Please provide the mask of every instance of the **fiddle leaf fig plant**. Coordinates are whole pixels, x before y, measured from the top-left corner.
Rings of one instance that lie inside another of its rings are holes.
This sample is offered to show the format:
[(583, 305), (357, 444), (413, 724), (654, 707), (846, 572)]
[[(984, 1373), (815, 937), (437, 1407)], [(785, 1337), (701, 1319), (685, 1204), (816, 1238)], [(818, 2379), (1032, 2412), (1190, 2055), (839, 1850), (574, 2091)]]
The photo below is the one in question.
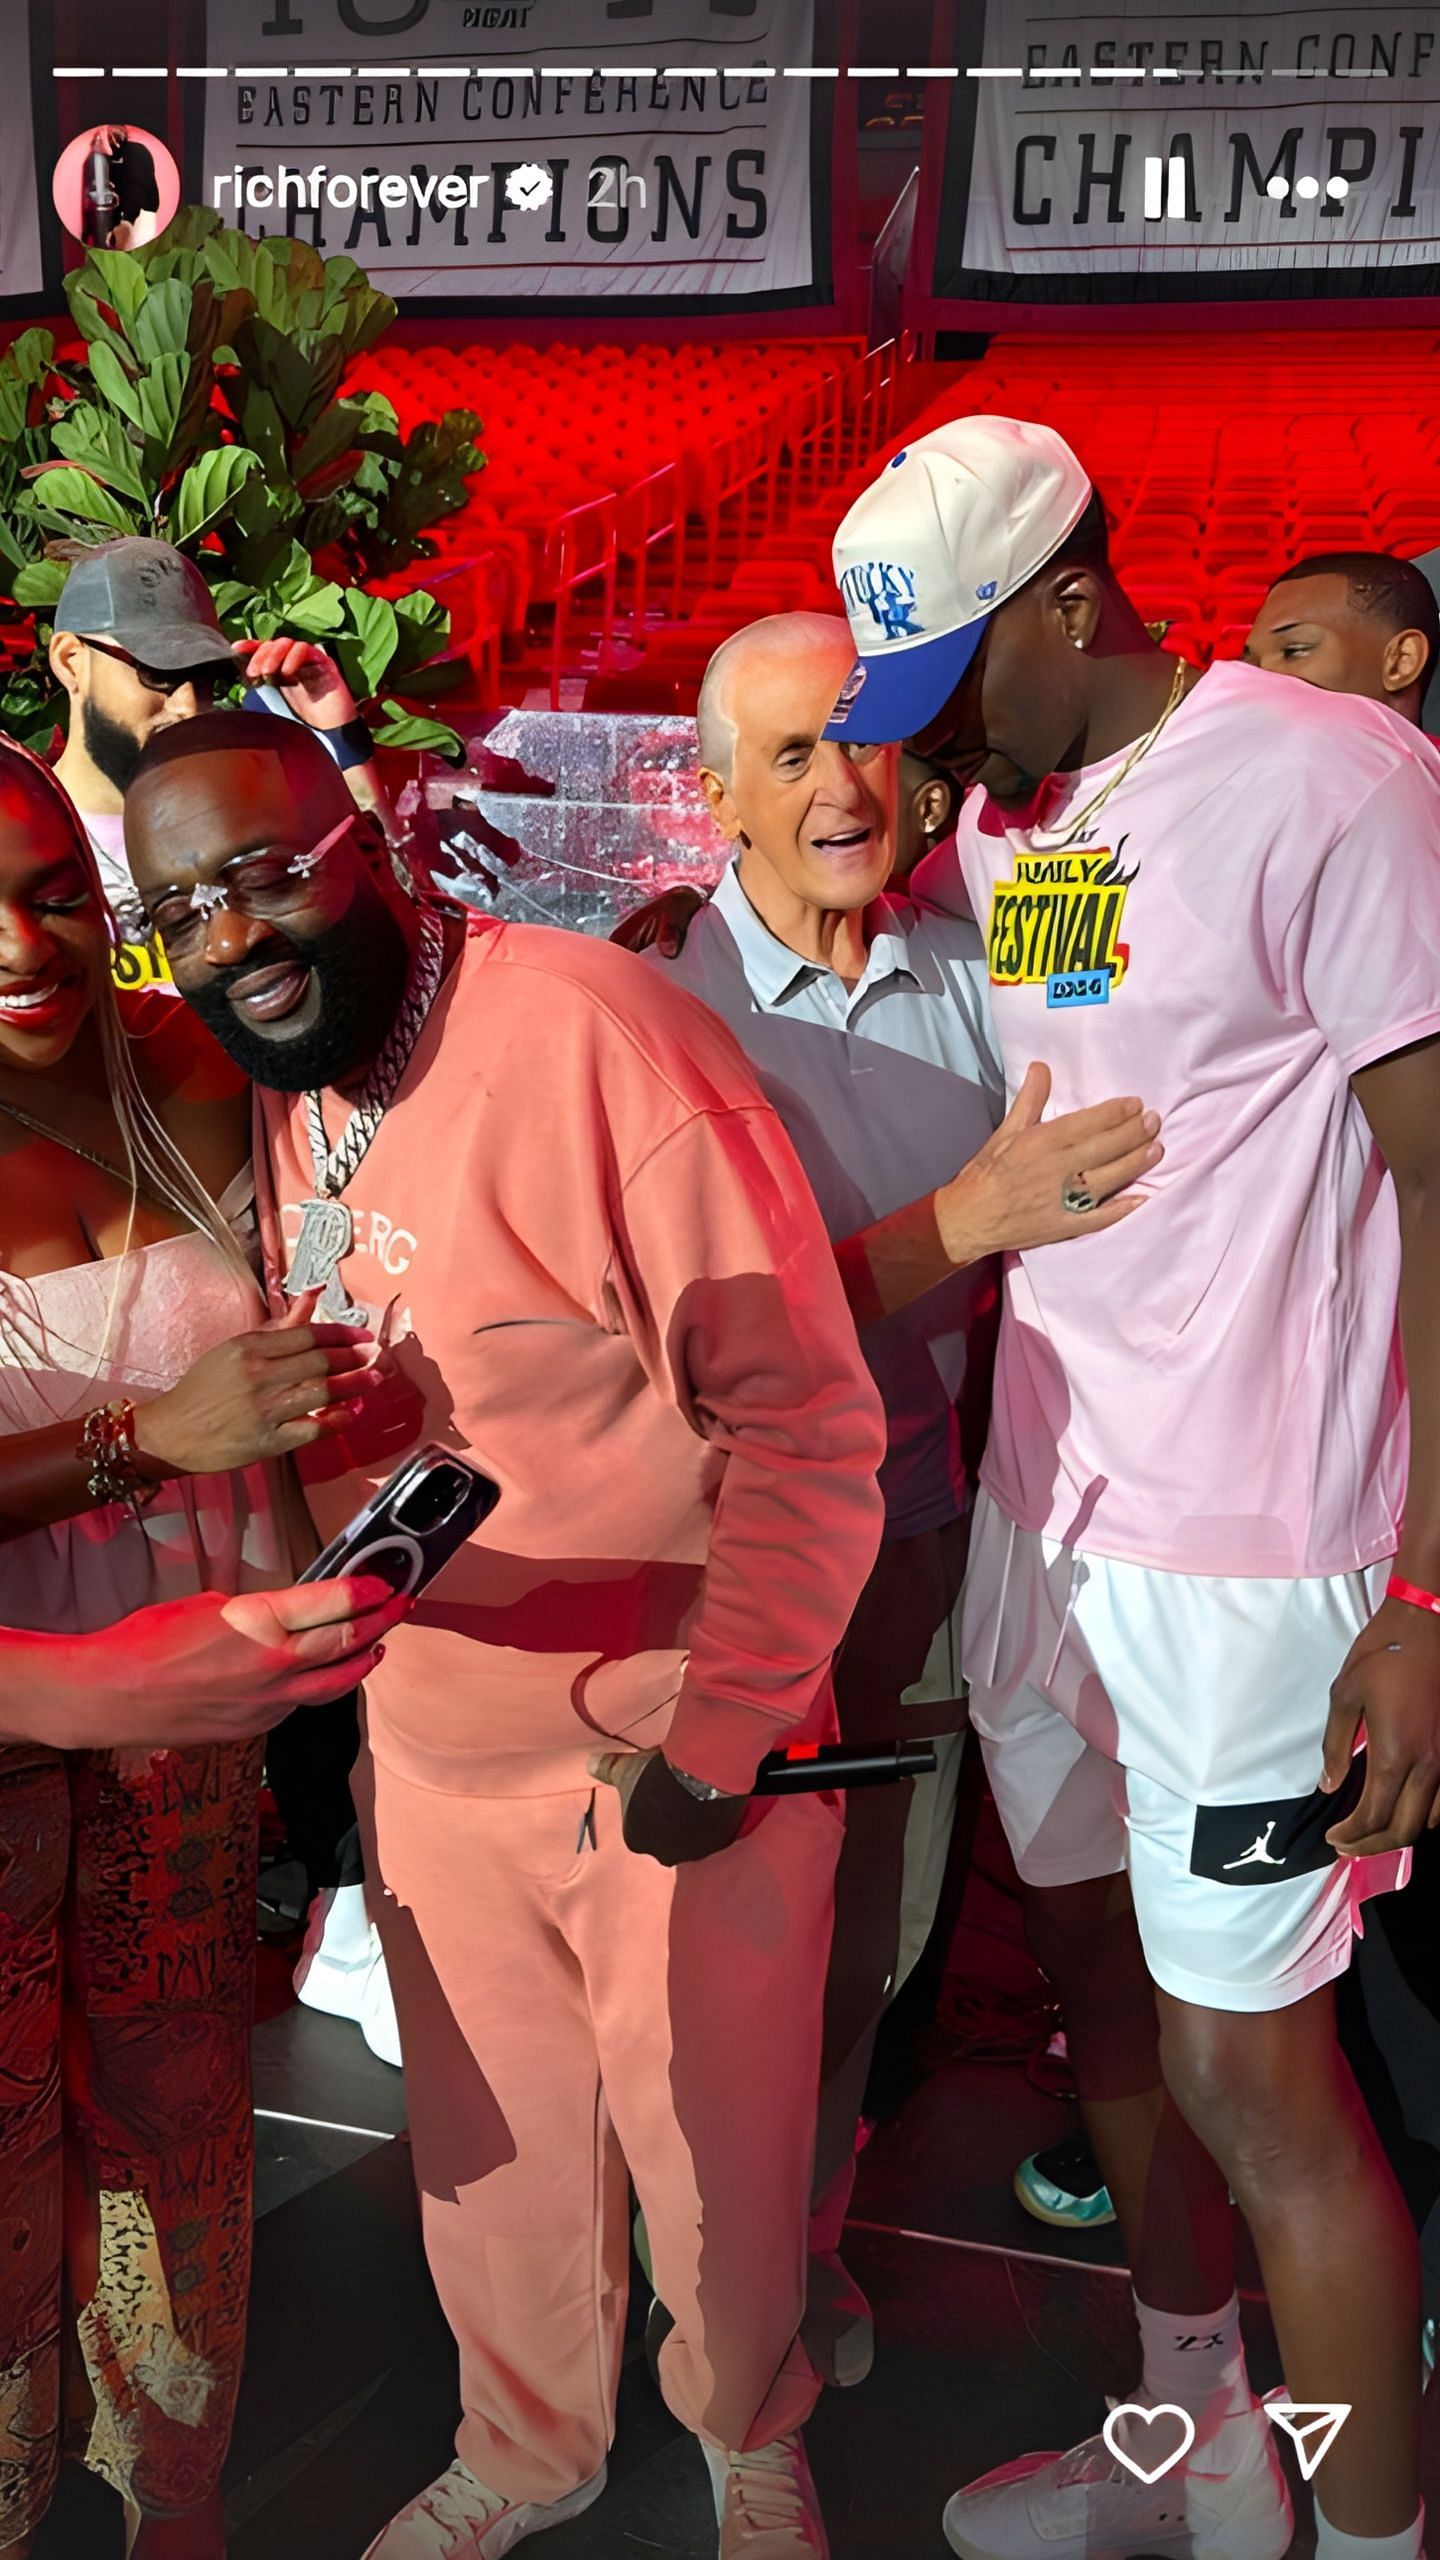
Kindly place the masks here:
[(344, 391), (346, 369), (392, 325), (397, 308), (349, 257), (328, 258), (286, 234), (255, 241), (203, 207), (186, 207), (158, 240), (134, 251), (92, 250), (64, 288), (84, 354), (62, 361), (50, 331), (29, 328), (0, 356), (0, 596), (34, 620), (33, 638), (0, 646), (0, 725), (32, 741), (48, 735), (58, 702), (46, 659), (53, 610), (77, 546), (144, 532), (185, 549), (208, 578), (226, 635), (311, 638), (337, 657), (381, 744), (460, 752), (457, 733), (403, 701), (411, 679), (420, 700), (444, 688), (449, 614), (423, 590), (385, 599), (367, 585), (436, 555), (430, 528), (463, 505), (483, 462), (478, 416), (456, 409), (401, 436), (394, 407), (377, 391)]

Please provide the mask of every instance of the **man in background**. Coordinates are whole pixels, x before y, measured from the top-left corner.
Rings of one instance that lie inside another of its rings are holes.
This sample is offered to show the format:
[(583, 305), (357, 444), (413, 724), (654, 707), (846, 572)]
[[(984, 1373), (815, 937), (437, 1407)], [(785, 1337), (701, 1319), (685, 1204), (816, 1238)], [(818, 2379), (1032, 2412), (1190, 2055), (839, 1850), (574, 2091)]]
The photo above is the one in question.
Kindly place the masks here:
[[(887, 1421), (885, 1538), (836, 1662), (836, 1702), (842, 1738), (858, 1747), (937, 1736), (940, 1768), (929, 1778), (849, 1794), (829, 1974), (805, 2345), (832, 2381), (860, 2381), (871, 2360), (870, 2316), (837, 2255), (853, 2181), (855, 2134), (876, 2025), (923, 1950), (936, 1912), (952, 1828), (963, 1718), (956, 1610), (967, 1554), (972, 1464), (984, 1439), (996, 1300), (995, 1252), (1084, 1233), (1095, 1220), (1065, 1213), (1058, 1197), (1071, 1158), (1083, 1156), (1106, 1200), (1158, 1157), (1138, 1105), (1110, 1104), (1116, 1127), (1030, 1120), (1029, 1095), (997, 1142), (1004, 1083), (990, 1030), (984, 950), (976, 927), (889, 895), (901, 780), (908, 812), (930, 794), (916, 837), (944, 825), (950, 786), (883, 745), (850, 753), (821, 734), (854, 654), (844, 617), (795, 612), (761, 620), (725, 642), (711, 660), (698, 700), (700, 787), (734, 858), (671, 961), (649, 956), (709, 1005), (735, 1034), (792, 1137), (836, 1250)], [(925, 1197), (946, 1257), (933, 1273), (889, 1265), (884, 1219)], [(1119, 1202), (1098, 1213), (1107, 1225), (1130, 1211)]]
[(195, 564), (171, 544), (143, 536), (127, 536), (78, 552), (57, 602), (49, 654), (51, 671), (70, 699), (68, 734), (54, 766), (86, 828), (135, 976), (157, 974), (151, 938), (133, 888), (124, 850), (123, 791), (148, 740), (205, 709), (239, 681), (276, 688), (279, 707), (322, 734), (361, 808), (381, 805), (382, 792), (369, 733), (336, 662), (311, 643), (281, 638), (230, 643), (221, 630), (209, 584)]
[[(1382, 1897), (1336, 1998), (1346, 2049), (1420, 2232), (1427, 2363), (1433, 2366), (1440, 2299), (1440, 2025), (1435, 1996), (1435, 1948), (1440, 1936), (1440, 1839), (1428, 1832), (1414, 1845), (1412, 1882), (1404, 1895)], [(1344, 553), (1308, 559), (1283, 572), (1264, 601), (1243, 654), (1249, 661), (1325, 689), (1383, 702), (1413, 726), (1424, 727), (1424, 703), (1440, 661), (1440, 605), (1420, 566), (1387, 554)]]
[[(892, 890), (904, 890), (916, 865), (938, 849), (953, 830), (962, 795), (949, 776), (907, 747), (900, 750), (898, 803), (894, 831), (894, 858), (888, 881)], [(687, 883), (677, 883), (623, 918), (609, 938), (622, 947), (641, 952), (655, 948), (663, 959), (675, 959), (683, 949), (690, 921), (706, 904), (705, 893)], [(770, 617), (774, 620), (801, 620), (805, 617)]]
[(1242, 653), (1247, 663), (1299, 678), (1322, 689), (1384, 703), (1413, 725), (1421, 726), (1425, 696), (1440, 658), (1440, 605), (1418, 566), (1384, 553), (1338, 552), (1311, 556), (1280, 572), (1260, 608)]

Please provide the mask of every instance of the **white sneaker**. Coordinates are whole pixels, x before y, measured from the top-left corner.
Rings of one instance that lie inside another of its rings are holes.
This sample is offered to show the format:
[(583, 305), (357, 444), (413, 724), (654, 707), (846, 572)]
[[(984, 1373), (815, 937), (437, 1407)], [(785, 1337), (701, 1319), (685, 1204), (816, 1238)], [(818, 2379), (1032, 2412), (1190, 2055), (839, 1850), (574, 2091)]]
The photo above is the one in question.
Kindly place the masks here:
[(364, 1912), (364, 1887), (325, 1888), (315, 1895), (309, 1907), (304, 1944), (292, 1978), (298, 2001), (314, 2009), (358, 2023), (366, 1984), (379, 1951), (378, 1936)]
[(751, 2453), (726, 2453), (701, 2444), (710, 2473), (719, 2528), (718, 2560), (829, 2560), (829, 2547), (815, 2485), (800, 2434), (791, 2434)]
[(1206, 2477), (1184, 2467), (1147, 2486), (1121, 2464), (1099, 2435), (1061, 2455), (1033, 2455), (991, 2473), (952, 2496), (943, 2516), (946, 2539), (962, 2560), (1127, 2560), (1130, 2554), (1184, 2553), (1187, 2560), (1282, 2560), (1293, 2532), (1293, 2511), (1270, 2427), (1257, 2408), (1255, 2427), (1239, 2466), (1225, 2479)]
[(311, 1902), (304, 1945), (292, 1979), (301, 2004), (359, 2025), (368, 2047), (378, 2058), (398, 2068), (403, 2065), (398, 2028), (379, 1934), (364, 1914), (364, 1886), (325, 1889)]
[(523, 2540), (581, 2514), (600, 2496), (607, 2482), (605, 2465), (588, 2481), (556, 2502), (514, 2504), (487, 2487), (458, 2459), (400, 2512), (368, 2547), (363, 2560), (500, 2560)]

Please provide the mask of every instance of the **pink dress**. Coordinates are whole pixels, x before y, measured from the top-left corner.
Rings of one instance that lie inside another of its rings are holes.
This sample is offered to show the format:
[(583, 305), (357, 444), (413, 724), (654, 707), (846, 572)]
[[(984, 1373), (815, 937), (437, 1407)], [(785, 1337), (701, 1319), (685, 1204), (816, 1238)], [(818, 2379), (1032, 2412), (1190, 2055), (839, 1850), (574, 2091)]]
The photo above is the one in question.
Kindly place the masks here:
[[(210, 1237), (193, 1231), (117, 1256), (22, 1280), (0, 1271), (0, 1433), (28, 1431), (75, 1419), (122, 1395), (139, 1404), (174, 1386), (206, 1350), (266, 1320), (258, 1289), (229, 1267)], [(126, 1505), (91, 1511), (0, 1544), (0, 1625), (54, 1632), (102, 1629), (146, 1604), (210, 1589), (226, 1592), (273, 1585), (285, 1577), (288, 1559), (269, 1470), (259, 1464), (238, 1474), (180, 1479), (166, 1485), (138, 1522)], [(248, 1205), (249, 1173), (239, 1178), (219, 1205), (230, 1216)]]
[[(37, 2523), (50, 2499), (75, 2381), (95, 2406), (67, 2446), (137, 2506), (170, 2515), (198, 2504), (213, 2491), (225, 2455), (243, 2351), (250, 2243), (251, 2120), (249, 2082), (258, 1785), (264, 1745), (259, 1740), (210, 1749), (117, 1753), (0, 1749), (0, 2547)], [(206, 1349), (264, 1320), (259, 1297), (206, 1235), (192, 1233), (27, 1281), (0, 1273), (0, 1432), (18, 1432), (73, 1418), (123, 1393), (138, 1403), (175, 1383)], [(147, 1513), (107, 1507), (0, 1543), (0, 1624), (53, 1631), (102, 1629), (152, 1601), (287, 1580), (286, 1539), (264, 1466), (239, 1473), (167, 1483)]]

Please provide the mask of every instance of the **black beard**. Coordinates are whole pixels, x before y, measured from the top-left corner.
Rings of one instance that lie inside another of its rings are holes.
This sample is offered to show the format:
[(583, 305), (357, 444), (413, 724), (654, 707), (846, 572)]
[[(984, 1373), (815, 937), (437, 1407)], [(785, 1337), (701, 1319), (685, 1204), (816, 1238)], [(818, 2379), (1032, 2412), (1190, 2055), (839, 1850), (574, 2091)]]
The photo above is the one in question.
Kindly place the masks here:
[[(261, 1087), (291, 1093), (344, 1085), (363, 1075), (379, 1053), (399, 1011), (410, 972), (411, 956), (402, 928), (378, 894), (355, 899), (345, 917), (324, 934), (302, 942), (278, 933), (240, 962), (211, 972), (204, 987), (185, 994), (192, 1008), (245, 1076)], [(287, 1039), (281, 1024), (272, 1036), (248, 1025), (227, 998), (229, 986), (261, 967), (289, 957), (313, 971), (320, 993), (320, 1014), (311, 1028)]]
[(142, 753), (142, 740), (88, 699), (81, 707), (82, 742), (88, 756), (99, 772), (115, 787), (124, 792)]

